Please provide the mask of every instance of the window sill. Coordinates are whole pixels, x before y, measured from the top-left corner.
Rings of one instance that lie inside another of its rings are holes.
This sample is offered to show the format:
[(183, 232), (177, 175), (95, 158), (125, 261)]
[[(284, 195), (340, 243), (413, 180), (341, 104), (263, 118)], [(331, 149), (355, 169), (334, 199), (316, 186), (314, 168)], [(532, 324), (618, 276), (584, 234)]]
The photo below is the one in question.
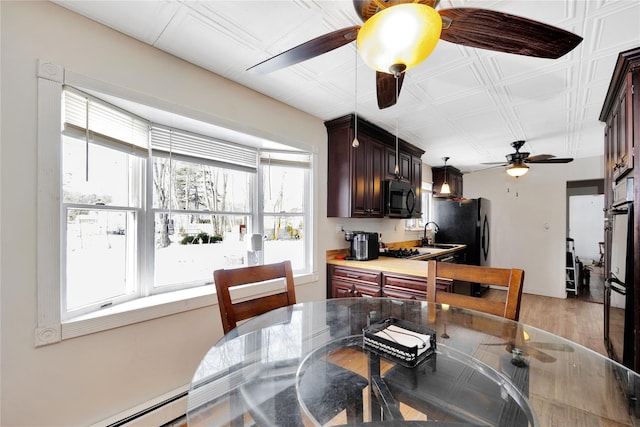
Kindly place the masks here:
[[(214, 284), (202, 287), (166, 293), (139, 299), (101, 310), (97, 312), (77, 317), (61, 323), (61, 340), (64, 340), (137, 323), (218, 304)], [(316, 273), (303, 274), (295, 277), (296, 286), (319, 280)], [(239, 296), (252, 297), (261, 293), (249, 286)]]

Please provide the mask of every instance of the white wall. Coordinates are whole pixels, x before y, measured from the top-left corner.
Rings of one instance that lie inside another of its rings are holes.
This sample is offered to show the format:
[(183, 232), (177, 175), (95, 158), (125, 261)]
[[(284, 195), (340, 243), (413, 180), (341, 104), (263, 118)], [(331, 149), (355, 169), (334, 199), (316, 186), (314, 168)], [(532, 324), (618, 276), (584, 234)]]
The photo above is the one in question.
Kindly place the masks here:
[[(200, 119), (302, 148), (319, 152), (314, 202), (317, 208), (316, 236), (326, 227), (326, 132), (322, 121), (244, 88), (77, 15), (50, 2), (0, 1), (1, 47), (2, 117), (0, 166), (1, 234), (0, 250), (1, 322), (2, 400), (0, 426), (81, 426), (98, 422), (189, 383), (196, 366), (208, 348), (222, 335), (217, 305), (69, 340), (45, 347), (34, 348), (34, 332), (37, 323), (36, 296), (36, 152), (37, 94), (36, 65), (38, 59), (51, 61), (83, 75), (160, 100), (181, 110), (188, 109)], [(299, 301), (321, 298), (325, 295), (324, 243), (320, 239), (316, 242), (318, 281), (298, 289)]]
[(490, 253), (492, 265), (500, 267), (517, 267), (525, 270), (524, 292), (560, 298), (565, 298), (565, 264), (567, 197), (566, 182), (593, 179), (600, 179), (604, 177), (604, 165), (603, 156), (576, 160), (571, 163), (550, 165), (532, 164), (529, 172), (524, 176), (517, 179), (509, 177), (501, 167), (464, 175), (464, 196), (468, 198), (485, 197), (491, 201), (491, 234)]
[(584, 264), (589, 264), (597, 262), (600, 258), (599, 251), (599, 242), (604, 242), (604, 195), (600, 194), (594, 194), (590, 195), (575, 195), (569, 197), (569, 237), (574, 239), (576, 257), (579, 257)]

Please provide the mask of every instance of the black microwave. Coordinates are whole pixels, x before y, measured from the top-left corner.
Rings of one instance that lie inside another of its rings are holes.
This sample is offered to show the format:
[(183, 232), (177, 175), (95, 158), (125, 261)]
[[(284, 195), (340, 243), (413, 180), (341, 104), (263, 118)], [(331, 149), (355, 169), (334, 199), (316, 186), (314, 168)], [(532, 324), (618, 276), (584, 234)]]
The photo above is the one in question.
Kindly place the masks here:
[(411, 218), (414, 216), (416, 207), (416, 192), (414, 188), (411, 184), (401, 181), (389, 180), (383, 182), (384, 186), (384, 204), (385, 216), (393, 218)]

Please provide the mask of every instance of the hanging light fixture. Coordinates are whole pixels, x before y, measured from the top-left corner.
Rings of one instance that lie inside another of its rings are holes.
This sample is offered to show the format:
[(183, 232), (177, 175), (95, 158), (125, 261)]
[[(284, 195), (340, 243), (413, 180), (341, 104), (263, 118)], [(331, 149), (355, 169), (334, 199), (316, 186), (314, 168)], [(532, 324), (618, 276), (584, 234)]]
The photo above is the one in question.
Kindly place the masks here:
[(528, 172), (529, 168), (527, 165), (525, 165), (522, 161), (518, 161), (506, 169), (507, 174), (513, 177), (517, 178), (524, 175)]
[(394, 74), (403, 72), (417, 65), (428, 57), (435, 47), (439, 39), (442, 28), (442, 17), (431, 7), (416, 3), (408, 3), (391, 6), (377, 13), (366, 21), (359, 30), (357, 38), (357, 47), (365, 63), (377, 71)]
[(354, 132), (354, 138), (352, 142), (352, 148), (358, 148), (360, 144), (357, 138), (358, 132), (358, 126), (357, 103), (357, 91), (358, 87), (357, 76), (357, 65), (358, 54), (356, 49), (354, 67), (354, 76), (355, 74), (354, 81), (355, 92), (354, 101), (354, 113), (355, 117)]
[(451, 192), (449, 184), (447, 182), (447, 173), (446, 175), (447, 169), (447, 162), (449, 159), (449, 157), (443, 157), (444, 163), (444, 178), (443, 183), (441, 187), (440, 193), (443, 194), (450, 194)]
[[(398, 120), (396, 117), (396, 121), (395, 144), (395, 167), (394, 174), (396, 179), (400, 179), (399, 162), (399, 152), (398, 135), (399, 131)], [(396, 92), (395, 90), (396, 102), (399, 94), (399, 82), (398, 84), (399, 77), (399, 73), (396, 73), (395, 76)]]

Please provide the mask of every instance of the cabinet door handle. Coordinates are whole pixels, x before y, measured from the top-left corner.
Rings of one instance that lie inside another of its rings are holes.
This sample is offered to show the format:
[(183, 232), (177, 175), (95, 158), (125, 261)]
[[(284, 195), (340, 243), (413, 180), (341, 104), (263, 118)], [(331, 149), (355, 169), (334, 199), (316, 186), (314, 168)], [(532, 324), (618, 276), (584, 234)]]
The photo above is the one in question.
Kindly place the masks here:
[[(362, 277), (359, 275), (348, 273), (345, 275), (350, 278), (356, 279), (360, 279)], [(353, 289), (355, 289), (354, 287)]]

